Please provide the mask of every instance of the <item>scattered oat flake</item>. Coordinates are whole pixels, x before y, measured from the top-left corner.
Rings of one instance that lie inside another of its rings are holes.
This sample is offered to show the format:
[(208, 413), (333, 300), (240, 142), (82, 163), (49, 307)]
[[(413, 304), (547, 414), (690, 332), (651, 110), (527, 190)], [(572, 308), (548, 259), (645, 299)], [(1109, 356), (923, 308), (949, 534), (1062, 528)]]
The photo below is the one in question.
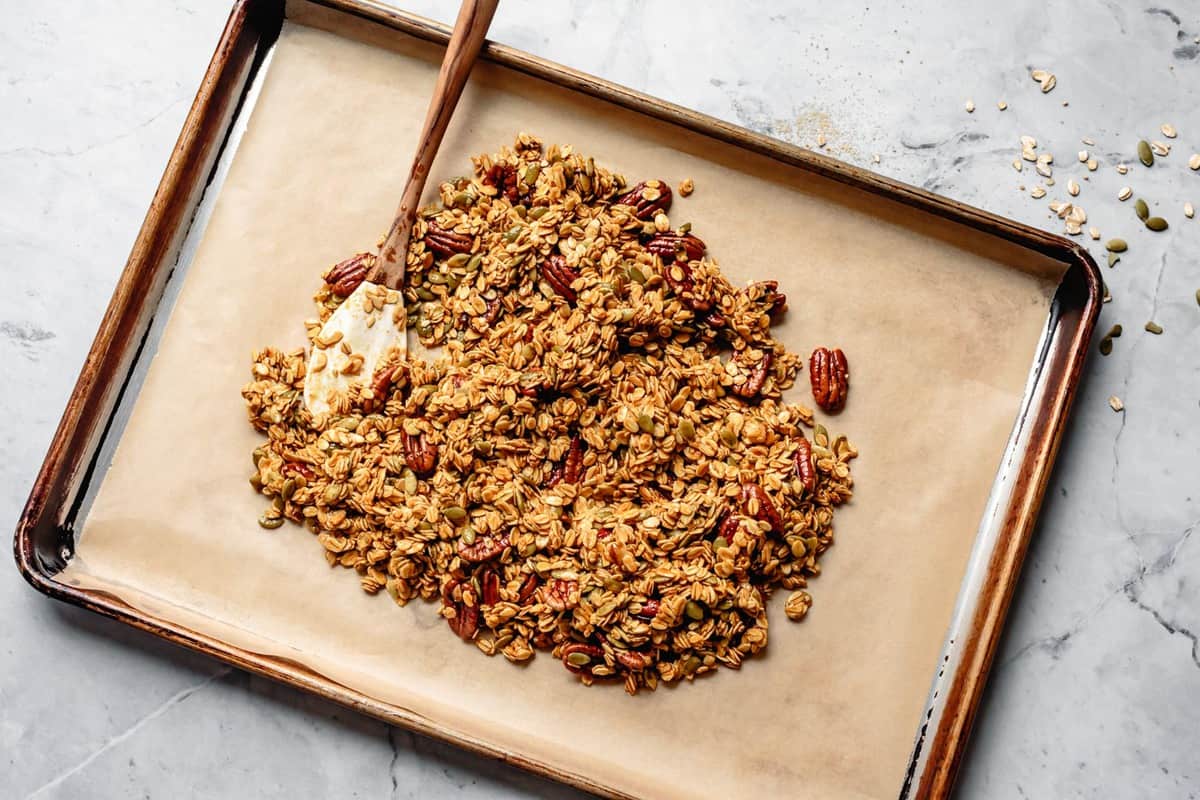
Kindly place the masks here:
[(965, 104), (965, 109), (968, 113), (972, 113), (975, 109), (975, 105), (972, 99), (968, 99)]
[(1073, 236), (1080, 235), (1082, 232), (1082, 227), (1074, 221), (1068, 220), (1065, 224), (1065, 230), (1067, 234)]
[(1098, 161), (1094, 158), (1089, 158), (1086, 163), (1086, 165), (1089, 171), (1096, 171), (1098, 168)]
[(1084, 145), (1093, 146), (1095, 145), (1095, 141), (1089, 137), (1083, 137), (1081, 141)]
[(1013, 168), (1020, 173), (1022, 170), (1022, 163), (1020, 159), (1014, 159), (1012, 163)]
[(1169, 123), (1165, 123), (1161, 125), (1160, 130), (1163, 135), (1168, 138), (1176, 138), (1177, 134), (1177, 131), (1174, 126)]
[(1008, 104), (1003, 100), (997, 101), (997, 106), (999, 110), (1003, 111), (1008, 108)]
[(1035, 166), (1035, 170), (1041, 177), (1050, 178), (1052, 174), (1051, 168), (1045, 163), (1039, 161)]
[(689, 177), (684, 179), (678, 186), (678, 192), (682, 197), (686, 197), (692, 194), (695, 188), (693, 179)]
[(1035, 199), (1039, 199), (1045, 196), (1047, 192), (1043, 187), (1039, 185), (1034, 187), (1031, 191), (1031, 196)]
[(1023, 149), (1031, 149), (1037, 147), (1037, 141), (1033, 136), (1023, 135), (1019, 138)]
[(1195, 208), (1191, 202), (1185, 202), (1183, 207), (1184, 211), (1184, 215), (1189, 219), (1194, 217), (1195, 213)]
[(1078, 152), (1078, 159), (1080, 163), (1086, 163), (1089, 158), (1089, 153), (1086, 149)]
[(819, 148), (824, 148), (827, 143), (826, 138), (824, 134), (818, 134), (817, 140), (817, 144)]
[(1128, 170), (1128, 166), (1124, 164), (1118, 164), (1116, 167), (1117, 172), (1122, 175), (1127, 174)]
[(872, 162), (876, 164), (878, 164), (881, 162), (881, 158), (879, 154), (873, 154), (872, 158)]
[(1038, 163), (1042, 163), (1049, 164), (1053, 163), (1053, 153), (1041, 153), (1037, 155), (1036, 159)]
[(1150, 144), (1152, 152), (1157, 156), (1164, 157), (1170, 154), (1170, 144), (1157, 140), (1153, 140)]
[(1193, 170), (1200, 170), (1200, 153), (1194, 153), (1189, 159), (1188, 164), (1189, 168)]
[(1121, 188), (1117, 196), (1120, 201), (1125, 201), (1129, 199), (1132, 195), (1132, 191), (1131, 187), (1126, 186)]
[(1092, 240), (1098, 240), (1102, 237), (1099, 229), (1093, 226), (1089, 228), (1089, 235)]
[(1108, 399), (1108, 403), (1114, 412), (1121, 412), (1124, 408), (1123, 402), (1115, 394)]
[(1056, 75), (1045, 70), (1036, 69), (1031, 72), (1032, 79), (1038, 82), (1043, 93), (1049, 93), (1056, 85)]
[(1080, 192), (1080, 187), (1078, 183), (1073, 179), (1069, 179), (1067, 185), (1068, 191), (1071, 196), (1078, 196)]

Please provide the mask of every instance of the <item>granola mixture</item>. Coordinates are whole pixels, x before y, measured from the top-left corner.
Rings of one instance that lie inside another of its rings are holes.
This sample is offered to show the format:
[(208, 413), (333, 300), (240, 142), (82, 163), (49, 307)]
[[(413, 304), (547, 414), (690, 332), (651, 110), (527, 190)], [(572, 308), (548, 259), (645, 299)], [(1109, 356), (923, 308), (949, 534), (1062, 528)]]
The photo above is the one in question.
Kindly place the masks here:
[[(831, 438), (808, 408), (780, 400), (802, 367), (802, 358), (773, 340), (769, 326), (787, 305), (773, 281), (735, 288), (723, 276), (700, 238), (667, 218), (673, 195), (667, 181), (649, 180), (633, 185), (567, 146), (549, 146), (523, 133), (511, 149), (475, 158), (473, 174), (440, 184), (441, 206), (423, 210), (414, 230), (404, 291), (411, 325), (425, 346), (441, 348), (430, 360), (393, 354), (373, 375), (354, 386), (327, 417), (314, 419), (303, 404), (305, 353), (266, 348), (254, 355), (253, 380), (243, 390), (252, 424), (268, 438), (254, 453), (253, 488), (273, 501), (259, 522), (266, 528), (302, 521), (315, 533), (329, 563), (354, 569), (368, 593), (384, 589), (400, 606), (417, 597), (438, 601), (452, 631), (487, 654), (522, 662), (547, 649), (583, 681), (621, 679), (629, 693), (739, 664), (767, 645), (767, 599), (775, 590), (787, 591), (786, 616), (801, 620), (813, 600), (804, 589), (833, 540), (833, 511), (852, 495), (848, 461), (858, 454), (845, 437)], [(316, 297), (321, 319), (307, 322), (309, 337), (364, 277), (373, 256), (361, 254), (328, 270)], [(847, 372), (834, 370), (835, 390), (844, 399)]]

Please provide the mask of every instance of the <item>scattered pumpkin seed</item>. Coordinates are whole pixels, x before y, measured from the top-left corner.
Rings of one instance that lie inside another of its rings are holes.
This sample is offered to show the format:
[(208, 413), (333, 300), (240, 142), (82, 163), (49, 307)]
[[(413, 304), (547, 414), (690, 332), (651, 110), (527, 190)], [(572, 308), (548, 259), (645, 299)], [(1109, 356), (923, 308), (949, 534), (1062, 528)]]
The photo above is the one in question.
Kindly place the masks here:
[(532, 186), (536, 181), (540, 173), (541, 168), (540, 164), (533, 162), (525, 169), (523, 178), (526, 184)]
[(586, 666), (591, 663), (591, 658), (586, 653), (577, 651), (567, 655), (566, 660), (570, 665), (578, 667)]
[(698, 621), (703, 619), (705, 612), (701, 605), (692, 600), (688, 600), (685, 605), (685, 613), (687, 617), (693, 620)]
[(483, 258), (483, 254), (475, 254), (467, 261), (465, 267), (467, 275), (476, 272), (481, 266)]
[(1111, 337), (1106, 336), (1101, 339), (1098, 348), (1100, 355), (1107, 356), (1111, 353), (1113, 345)]
[(1106, 335), (1106, 336), (1110, 337), (1117, 338), (1121, 336), (1123, 332), (1123, 327), (1119, 324), (1114, 324)]
[(467, 514), (466, 510), (460, 506), (452, 505), (443, 508), (442, 513), (444, 517), (452, 522), (461, 522), (466, 518)]
[(1146, 331), (1152, 334), (1159, 335), (1163, 334), (1163, 328), (1154, 321), (1149, 321), (1144, 326)]
[(1116, 253), (1126, 252), (1127, 248), (1127, 244), (1125, 240), (1120, 238), (1112, 238), (1106, 244), (1106, 249), (1111, 252)]
[(720, 435), (723, 442), (729, 447), (735, 446), (737, 442), (737, 437), (732, 427), (726, 426), (722, 428)]
[(637, 265), (630, 265), (628, 272), (630, 278), (638, 284), (643, 284), (646, 282), (646, 278), (644, 274)]
[(282, 526), (284, 521), (283, 517), (277, 517), (269, 516), (264, 513), (258, 520), (258, 524), (265, 529), (276, 529)]
[(470, 545), (474, 543), (476, 539), (476, 531), (472, 526), (468, 525), (464, 527), (460, 538), (465, 544)]
[(423, 286), (416, 289), (416, 294), (419, 300), (429, 302), (436, 299), (436, 295), (426, 287)]
[(294, 494), (297, 487), (296, 479), (288, 478), (282, 485), (280, 493), (284, 500), (290, 500)]
[(1135, 202), (1135, 212), (1139, 219), (1145, 221), (1149, 218), (1150, 214), (1147, 202), (1142, 198), (1138, 198)]
[(1149, 143), (1144, 140), (1140, 140), (1137, 145), (1137, 151), (1139, 159), (1145, 166), (1152, 166), (1154, 162), (1154, 156)]
[(1200, 153), (1194, 153), (1189, 159), (1188, 163), (1188, 167), (1192, 170), (1200, 170)]
[(464, 191), (456, 193), (453, 199), (453, 205), (462, 207), (471, 205), (473, 199), (471, 193)]
[(1114, 395), (1109, 397), (1108, 403), (1114, 412), (1121, 412), (1124, 408), (1123, 402), (1116, 396)]
[(1110, 268), (1114, 267), (1116, 263), (1120, 261), (1120, 257), (1114, 252), (1107, 252), (1107, 261)]
[(679, 424), (677, 430), (682, 440), (687, 441), (694, 439), (696, 432), (693, 422), (689, 419), (684, 418)]
[(1200, 289), (1197, 289), (1196, 294), (1195, 292), (1195, 297), (1198, 305), (1200, 305)]
[(1160, 232), (1166, 230), (1168, 227), (1168, 223), (1164, 218), (1155, 216), (1144, 221), (1147, 228), (1153, 231)]
[(404, 491), (409, 494), (415, 494), (418, 487), (418, 482), (417, 477), (414, 471), (410, 469), (406, 469), (403, 474), (403, 483)]
[(263, 481), (258, 473), (256, 473), (249, 477), (249, 482), (252, 487), (256, 491), (260, 491), (263, 485)]
[(1125, 201), (1129, 199), (1132, 195), (1132, 189), (1127, 186), (1121, 188), (1117, 196), (1120, 201)]
[(641, 430), (646, 433), (653, 433), (655, 429), (655, 423), (652, 415), (645, 413), (640, 413), (637, 418), (638, 425)]
[(1161, 124), (1160, 130), (1163, 135), (1168, 138), (1175, 138), (1177, 135), (1177, 131), (1174, 126), (1168, 123)]
[(548, 212), (549, 208), (546, 206), (536, 206), (528, 212), (528, 217), (534, 220), (539, 220)]

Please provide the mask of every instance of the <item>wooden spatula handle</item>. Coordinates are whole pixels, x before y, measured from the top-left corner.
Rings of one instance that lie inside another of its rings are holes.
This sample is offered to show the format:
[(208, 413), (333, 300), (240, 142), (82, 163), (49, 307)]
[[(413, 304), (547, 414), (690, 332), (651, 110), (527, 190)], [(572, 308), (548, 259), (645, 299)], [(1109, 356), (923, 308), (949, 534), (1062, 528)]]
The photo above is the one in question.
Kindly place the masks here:
[(413, 165), (391, 228), (380, 250), (380, 255), (368, 280), (401, 289), (405, 272), (405, 257), (416, 214), (429, 173), (451, 117), (482, 46), (499, 0), (463, 0), (422, 129)]

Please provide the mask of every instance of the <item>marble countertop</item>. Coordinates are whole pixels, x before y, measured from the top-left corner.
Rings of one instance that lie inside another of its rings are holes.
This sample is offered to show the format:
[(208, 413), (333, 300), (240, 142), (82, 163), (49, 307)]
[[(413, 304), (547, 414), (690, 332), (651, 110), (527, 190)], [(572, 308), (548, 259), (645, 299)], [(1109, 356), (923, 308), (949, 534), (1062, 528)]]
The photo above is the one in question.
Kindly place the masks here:
[[(958, 796), (992, 798), (1195, 797), (1200, 789), (1200, 533), (1200, 347), (1200, 219), (1186, 220), (1182, 203), (1200, 204), (1200, 175), (1184, 163), (1200, 146), (1200, 3), (1178, 1), (1169, 9), (1117, 2), (934, 2), (814, 4), (796, 1), (692, 5), (681, 2), (547, 3), (505, 0), (492, 29), (494, 39), (777, 137), (826, 151), (839, 158), (1048, 230), (1063, 230), (1047, 207), (1073, 178), (1100, 242), (1081, 237), (1103, 263), (1102, 240), (1122, 235), (1131, 245), (1116, 268), (1102, 267), (1112, 295), (1099, 327), (1125, 326), (1109, 357), (1091, 357), (963, 769)], [(10, 3), (0, 35), (0, 233), (6, 290), (0, 297), (0, 356), (12, 373), (1, 400), (0, 518), (12, 530), (228, 12), (227, 0), (110, 0), (102, 3)], [(10, 797), (578, 797), (576, 792), (355, 714), (37, 595), (10, 569), (0, 569), (0, 770)], [(1039, 176), (1011, 167), (1025, 133), (1054, 155), (1055, 184), (1040, 201), (1029, 195)], [(1153, 168), (1116, 173), (1141, 137), (1169, 140), (1174, 149)], [(1116, 194), (1128, 184), (1172, 225), (1164, 234), (1144, 230)], [(424, 0), (405, 4), (419, 13), (449, 21), (457, 4)], [(1053, 70), (1058, 86), (1047, 95), (1027, 76), (1030, 67)], [(1082, 148), (1100, 161), (1094, 173), (1075, 159)], [(1172, 141), (1157, 132), (1165, 121), (1180, 131)], [(1151, 318), (1165, 329), (1160, 337), (1142, 331)], [(1124, 413), (1109, 409), (1110, 394), (1124, 400)]]

